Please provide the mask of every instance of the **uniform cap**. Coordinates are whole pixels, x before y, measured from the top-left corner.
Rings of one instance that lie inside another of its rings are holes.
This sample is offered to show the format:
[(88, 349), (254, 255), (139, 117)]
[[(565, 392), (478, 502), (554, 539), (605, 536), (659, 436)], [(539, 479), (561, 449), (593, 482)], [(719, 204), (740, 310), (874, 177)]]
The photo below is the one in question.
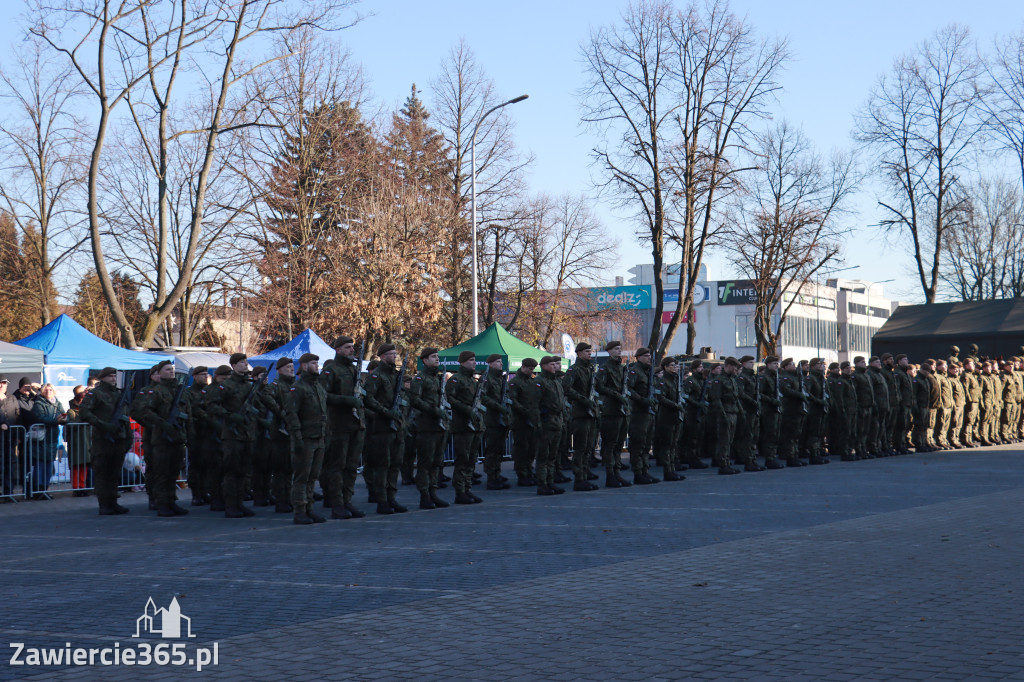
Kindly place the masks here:
[(235, 353), (230, 356), (229, 361), (229, 365), (233, 365), (244, 360), (247, 360), (247, 355), (239, 352), (240, 353)]
[(752, 356), (748, 355), (745, 355), (738, 359), (741, 364), (751, 361), (753, 361), (756, 359)]
[(190, 371), (191, 376), (195, 376), (199, 374), (208, 373), (209, 369), (205, 366), (199, 365), (192, 368), (191, 373)]
[[(891, 353), (886, 352), (881, 355), (880, 358), (883, 362), (885, 360), (893, 357)], [(958, 348), (957, 351), (958, 353)]]
[(864, 356), (857, 356), (854, 358), (854, 362), (857, 363), (865, 362), (866, 360)]
[(767, 364), (773, 362), (778, 362), (779, 360), (780, 359), (776, 356), (772, 355), (765, 357), (765, 364)]
[(100, 370), (99, 374), (97, 375), (99, 379), (101, 379), (107, 376), (114, 374), (116, 375), (117, 371), (114, 367), (105, 367)]
[(730, 356), (725, 358), (724, 363), (728, 366), (740, 367), (741, 363), (735, 358)]
[(524, 367), (529, 368), (533, 368), (537, 366), (538, 362), (533, 358), (524, 358), (521, 364)]
[(635, 350), (634, 356), (637, 358), (650, 355), (651, 353), (650, 348), (642, 347)]
[(425, 347), (421, 352), (419, 357), (424, 360), (434, 354), (436, 354), (440, 351), (436, 348), (432, 347)]
[(371, 360), (367, 365), (367, 372), (371, 372), (381, 365), (379, 360)]
[(257, 365), (252, 372), (252, 376), (255, 377), (259, 376), (267, 372), (267, 367)]
[(353, 338), (346, 336), (339, 336), (332, 347), (338, 349), (347, 344), (353, 343)]
[(841, 368), (838, 362), (833, 362), (829, 364), (828, 369), (831, 370), (837, 369)]
[(579, 353), (580, 352), (593, 349), (590, 344), (583, 342), (578, 342), (575, 348), (575, 352)]
[(844, 362), (840, 363), (840, 368), (843, 369), (849, 368), (852, 364), (848, 361), (842, 361)]
[(621, 341), (610, 341), (605, 344), (605, 350), (608, 351), (616, 347), (621, 347)]
[(671, 364), (679, 362), (674, 356), (666, 355), (661, 361), (660, 366), (664, 368)]
[(879, 360), (881, 359), (877, 356), (871, 356), (869, 360), (869, 364)]
[(376, 353), (378, 357), (382, 356), (387, 353), (396, 350), (396, 346), (394, 344), (386, 343), (379, 346)]
[(221, 365), (216, 368), (215, 373), (214, 371), (215, 376), (222, 376), (231, 375), (232, 371), (231, 367), (227, 365)]
[(786, 359), (782, 360), (781, 365), (784, 366), (789, 364), (794, 363), (794, 362), (793, 358), (784, 358)]
[(164, 360), (155, 365), (154, 370), (159, 371), (163, 369), (164, 366), (173, 365), (173, 361), (169, 360)]
[(288, 357), (282, 357), (278, 359), (276, 365), (276, 369), (280, 369), (285, 366), (294, 364), (293, 358)]
[(906, 359), (908, 356), (905, 354), (900, 353), (902, 354), (898, 354), (895, 356), (895, 360), (898, 364), (902, 359)]
[(319, 356), (315, 354), (311, 353), (304, 353), (299, 359), (299, 363), (302, 364), (319, 360)]
[(691, 370), (701, 369), (704, 363), (700, 359), (696, 359), (691, 361), (689, 365)]
[(486, 362), (489, 364), (496, 361), (505, 359), (503, 355), (494, 353), (496, 354), (490, 354), (487, 358)]
[(475, 352), (468, 350), (460, 352), (458, 357), (458, 361), (460, 364), (469, 360), (475, 360)]

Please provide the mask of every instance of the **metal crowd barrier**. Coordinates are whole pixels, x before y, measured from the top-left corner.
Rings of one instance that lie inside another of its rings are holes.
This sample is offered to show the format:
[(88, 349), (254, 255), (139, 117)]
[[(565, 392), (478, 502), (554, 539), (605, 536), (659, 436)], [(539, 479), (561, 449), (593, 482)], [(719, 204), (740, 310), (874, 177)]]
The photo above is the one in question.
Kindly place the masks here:
[(0, 498), (15, 500), (25, 497), (25, 473), (24, 444), (26, 432), (24, 427), (16, 425), (7, 425), (6, 429), (0, 430), (0, 480), (2, 484), (0, 491)]

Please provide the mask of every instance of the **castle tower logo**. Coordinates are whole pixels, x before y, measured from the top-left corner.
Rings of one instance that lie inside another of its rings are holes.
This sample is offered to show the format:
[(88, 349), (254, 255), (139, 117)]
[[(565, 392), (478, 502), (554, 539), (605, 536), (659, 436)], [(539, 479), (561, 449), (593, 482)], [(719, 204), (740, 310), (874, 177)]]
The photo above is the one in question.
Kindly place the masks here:
[(182, 614), (176, 596), (167, 608), (157, 608), (151, 596), (146, 603), (143, 615), (137, 619), (137, 629), (133, 637), (137, 638), (145, 634), (157, 634), (166, 639), (175, 639), (183, 637), (182, 630), (184, 624), (185, 637), (190, 638), (196, 637), (191, 632), (191, 622), (190, 618)]

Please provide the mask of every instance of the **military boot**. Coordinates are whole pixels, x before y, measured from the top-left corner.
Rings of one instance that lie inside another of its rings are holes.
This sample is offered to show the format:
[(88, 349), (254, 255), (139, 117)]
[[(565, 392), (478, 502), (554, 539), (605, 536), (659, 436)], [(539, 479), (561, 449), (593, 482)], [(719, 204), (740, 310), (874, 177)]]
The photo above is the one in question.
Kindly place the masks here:
[(614, 472), (606, 474), (605, 487), (608, 488), (622, 488), (623, 486), (619, 479), (615, 476)]
[(435, 492), (431, 492), (429, 496), (432, 503), (438, 508), (446, 508), (450, 506), (449, 503), (443, 500), (437, 496)]
[(387, 515), (394, 514), (395, 510), (386, 502), (378, 502), (377, 504), (376, 513), (380, 515)]
[(429, 510), (436, 509), (436, 506), (433, 502), (428, 492), (421, 492), (420, 496), (419, 509)]
[(313, 519), (308, 516), (303, 509), (302, 513), (301, 511), (294, 514), (293, 523), (296, 525), (311, 525), (314, 523)]
[(462, 491), (456, 493), (455, 504), (459, 504), (464, 505), (473, 504), (474, 502), (473, 498), (466, 492), (460, 492)]
[(344, 507), (352, 516), (352, 518), (362, 518), (366, 516), (365, 512), (362, 511), (357, 508), (350, 502), (345, 502)]
[(388, 503), (391, 507), (396, 513), (404, 513), (408, 511), (408, 508), (404, 506), (397, 502), (395, 498), (389, 498)]

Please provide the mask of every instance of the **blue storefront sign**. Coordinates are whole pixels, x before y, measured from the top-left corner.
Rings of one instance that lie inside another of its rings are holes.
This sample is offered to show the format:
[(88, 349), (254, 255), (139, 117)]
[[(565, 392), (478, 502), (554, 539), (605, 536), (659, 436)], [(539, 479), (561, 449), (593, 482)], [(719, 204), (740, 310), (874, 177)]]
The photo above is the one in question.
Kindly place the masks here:
[(589, 309), (610, 309), (639, 310), (651, 308), (651, 287), (644, 285), (630, 285), (632, 286), (609, 287), (597, 287), (589, 289), (587, 295), (587, 305)]

